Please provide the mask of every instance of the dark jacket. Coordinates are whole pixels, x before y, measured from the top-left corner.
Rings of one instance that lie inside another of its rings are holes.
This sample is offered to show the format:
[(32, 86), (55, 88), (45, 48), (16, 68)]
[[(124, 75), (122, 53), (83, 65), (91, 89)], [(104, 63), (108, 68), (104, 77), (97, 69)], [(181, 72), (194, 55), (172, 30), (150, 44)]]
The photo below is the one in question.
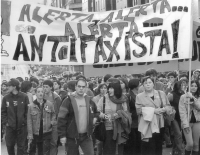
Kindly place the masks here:
[[(33, 104), (30, 104), (28, 110), (27, 126), (28, 132), (28, 139), (33, 139), (33, 134), (38, 135), (39, 135), (40, 126), (41, 114), (41, 110), (38, 106), (37, 103), (38, 103), (36, 99), (34, 102), (33, 100)], [(55, 111), (54, 108), (53, 103), (52, 103), (48, 101), (44, 100), (43, 117), (43, 133), (47, 133), (52, 131), (52, 126), (56, 125), (57, 124)]]
[[(65, 98), (65, 99), (62, 104), (58, 115), (58, 134), (62, 139), (62, 137), (73, 138), (79, 138), (78, 127), (78, 109), (74, 93)], [(92, 135), (93, 129), (93, 118), (99, 116), (99, 113), (95, 104), (86, 94), (84, 97), (86, 102), (87, 112), (88, 115), (87, 116), (88, 121), (87, 134), (88, 136)]]
[[(2, 104), (1, 114), (1, 118), (3, 125), (6, 125), (11, 127), (14, 129), (19, 129), (23, 126), (27, 125), (27, 116), (29, 100), (27, 95), (25, 93), (19, 92), (15, 96), (13, 93), (9, 93), (9, 94), (3, 97)], [(17, 114), (17, 116), (15, 112), (15, 107), (16, 105)]]
[(129, 91), (129, 95), (127, 96), (129, 100), (129, 110), (132, 115), (131, 114), (132, 119), (132, 123), (131, 127), (134, 128), (138, 128), (138, 115), (137, 115), (135, 103), (136, 99), (136, 95), (131, 91)]

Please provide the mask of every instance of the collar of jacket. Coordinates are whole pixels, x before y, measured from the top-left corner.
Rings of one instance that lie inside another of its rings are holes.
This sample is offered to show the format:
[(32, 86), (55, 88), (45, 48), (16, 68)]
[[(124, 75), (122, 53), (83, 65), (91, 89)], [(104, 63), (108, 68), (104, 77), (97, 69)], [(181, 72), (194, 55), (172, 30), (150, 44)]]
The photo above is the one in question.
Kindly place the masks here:
[[(75, 97), (76, 98), (81, 98), (80, 95), (78, 95), (76, 91), (72, 93), (71, 92), (71, 96)], [(87, 96), (86, 92), (85, 94), (84, 92), (83, 97)]]
[[(159, 96), (158, 91), (154, 89), (153, 90), (154, 98), (160, 97)], [(148, 92), (147, 94), (145, 90), (144, 92), (145, 96), (148, 97), (149, 97), (148, 94)]]
[[(41, 109), (37, 106), (41, 104), (37, 101), (37, 99), (33, 101), (34, 105), (34, 107)], [(44, 98), (43, 101), (44, 107), (46, 103), (46, 100)]]

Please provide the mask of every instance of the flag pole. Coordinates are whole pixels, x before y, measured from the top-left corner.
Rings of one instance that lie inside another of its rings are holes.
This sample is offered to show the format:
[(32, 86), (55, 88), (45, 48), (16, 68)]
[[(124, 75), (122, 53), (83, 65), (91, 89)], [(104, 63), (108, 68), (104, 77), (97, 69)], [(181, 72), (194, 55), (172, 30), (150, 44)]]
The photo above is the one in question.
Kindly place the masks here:
[[(188, 92), (190, 92), (191, 86), (191, 59), (193, 58), (189, 58), (189, 79), (188, 88)], [(190, 112), (190, 103), (189, 105), (190, 101), (190, 98), (188, 98), (188, 120), (189, 122)]]

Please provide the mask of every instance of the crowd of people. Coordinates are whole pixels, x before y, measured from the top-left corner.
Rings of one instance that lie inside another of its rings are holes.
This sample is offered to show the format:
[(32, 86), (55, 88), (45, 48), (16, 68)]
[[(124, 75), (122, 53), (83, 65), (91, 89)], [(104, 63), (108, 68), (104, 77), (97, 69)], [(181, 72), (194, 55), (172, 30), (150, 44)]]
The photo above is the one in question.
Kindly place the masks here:
[[(127, 75), (112, 75), (108, 74), (102, 77), (85, 77), (80, 73), (76, 73), (70, 76), (66, 75), (61, 78), (54, 77), (47, 79), (32, 77), (27, 81), (20, 77), (2, 81), (1, 88), (1, 139), (3, 140), (4, 133), (8, 154), (15, 155), (15, 145), (17, 145), (17, 155), (36, 155), (58, 155), (58, 149), (61, 145), (65, 146), (66, 154), (73, 155), (162, 155), (164, 145), (172, 150), (172, 155), (200, 155), (199, 151), (200, 145), (200, 69), (194, 70), (190, 79), (188, 74), (177, 75), (176, 71), (165, 74), (158, 74), (155, 69), (148, 69), (142, 77), (135, 77), (131, 74)], [(94, 135), (94, 129), (103, 121), (105, 128), (105, 139), (101, 140)]]

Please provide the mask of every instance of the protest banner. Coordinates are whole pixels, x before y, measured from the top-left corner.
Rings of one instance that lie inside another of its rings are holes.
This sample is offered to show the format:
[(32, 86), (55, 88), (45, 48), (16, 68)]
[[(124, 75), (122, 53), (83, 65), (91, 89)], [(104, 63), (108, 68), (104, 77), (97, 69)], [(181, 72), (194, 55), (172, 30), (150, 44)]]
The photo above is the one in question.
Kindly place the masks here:
[(11, 1), (10, 6), (10, 20), (8, 24), (10, 26), (9, 35), (3, 35), (2, 51), (6, 51), (7, 55), (3, 54), (1, 56), (2, 64), (37, 64), (60, 65), (97, 65), (102, 64), (147, 62), (186, 59), (189, 58), (189, 53), (192, 48), (192, 27), (193, 25), (191, 11), (191, 1), (185, 0), (157, 0), (152, 3), (125, 9), (105, 12), (80, 12), (56, 8), (35, 4), (30, 4), (25, 1)]

